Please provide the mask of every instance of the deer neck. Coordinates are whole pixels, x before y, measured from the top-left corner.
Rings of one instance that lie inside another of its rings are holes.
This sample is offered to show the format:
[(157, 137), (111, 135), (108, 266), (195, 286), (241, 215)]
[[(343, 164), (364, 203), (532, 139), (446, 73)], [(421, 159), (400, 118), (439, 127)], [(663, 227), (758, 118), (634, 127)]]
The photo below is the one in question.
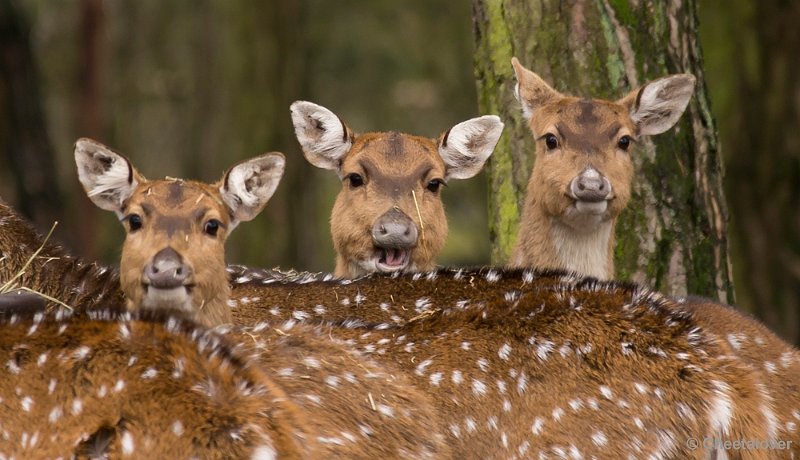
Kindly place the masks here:
[(604, 220), (597, 222), (589, 222), (584, 226), (569, 225), (560, 217), (548, 216), (532, 199), (524, 209), (518, 240), (514, 251), (511, 265), (519, 267), (530, 266), (542, 268), (563, 269), (602, 279), (612, 279), (614, 275), (613, 255), (615, 219)]

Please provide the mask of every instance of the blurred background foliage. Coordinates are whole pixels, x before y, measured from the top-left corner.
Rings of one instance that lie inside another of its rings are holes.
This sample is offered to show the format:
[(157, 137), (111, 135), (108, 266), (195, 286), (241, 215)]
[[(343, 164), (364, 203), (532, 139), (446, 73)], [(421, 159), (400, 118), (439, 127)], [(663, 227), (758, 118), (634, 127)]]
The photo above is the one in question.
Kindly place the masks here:
[[(297, 98), (317, 102), (334, 111), (356, 131), (393, 130), (434, 137), (458, 122), (477, 115), (470, 1), (441, 0), (337, 0), (237, 1), (215, 0), (0, 0), (0, 158), (7, 167), (0, 168), (0, 195), (33, 218), (43, 230), (58, 219), (57, 237), (79, 254), (116, 264), (124, 232), (112, 214), (95, 209), (79, 188), (71, 149), (78, 136), (94, 137), (127, 156), (145, 176), (155, 178), (168, 175), (214, 181), (236, 161), (273, 149), (286, 153), (288, 161), (286, 177), (262, 216), (237, 228), (228, 245), (230, 262), (318, 271), (334, 268), (328, 217), (340, 184), (333, 174), (307, 165), (295, 140), (287, 107)], [(792, 0), (700, 0), (700, 36), (706, 63), (706, 76), (726, 163), (726, 187), (732, 223), (731, 238), (738, 305), (759, 315), (795, 342), (800, 328), (800, 110), (800, 2)], [(439, 263), (457, 265), (489, 263), (485, 179), (482, 175), (467, 181), (452, 181), (444, 192), (452, 232)]]

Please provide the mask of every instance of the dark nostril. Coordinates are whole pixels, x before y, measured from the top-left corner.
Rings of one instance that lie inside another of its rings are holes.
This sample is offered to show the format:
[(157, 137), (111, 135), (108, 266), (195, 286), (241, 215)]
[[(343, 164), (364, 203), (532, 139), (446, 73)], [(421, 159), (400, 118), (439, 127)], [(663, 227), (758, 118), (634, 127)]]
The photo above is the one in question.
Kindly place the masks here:
[(586, 187), (585, 186), (582, 182), (579, 182), (578, 185), (579, 190), (585, 190)]

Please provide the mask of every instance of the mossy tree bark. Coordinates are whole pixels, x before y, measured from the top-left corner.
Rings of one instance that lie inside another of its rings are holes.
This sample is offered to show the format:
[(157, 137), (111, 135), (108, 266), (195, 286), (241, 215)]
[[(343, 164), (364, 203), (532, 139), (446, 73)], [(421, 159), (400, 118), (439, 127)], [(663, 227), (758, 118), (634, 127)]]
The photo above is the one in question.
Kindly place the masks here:
[(476, 74), (481, 112), (499, 114), (506, 122), (506, 131), (490, 162), (490, 231), (493, 241), (492, 262), (505, 263), (515, 240), (527, 182), (533, 163), (533, 141), (513, 95), (514, 77), (510, 59), (515, 56), (561, 92), (615, 100), (641, 84), (666, 74), (688, 72), (698, 77), (696, 94), (676, 128), (641, 143), (634, 156), (636, 174), (631, 204), (618, 221), (616, 255), (617, 278), (639, 281), (672, 295), (694, 294), (707, 296), (726, 302), (733, 302), (727, 235), (728, 216), (722, 190), (722, 169), (716, 128), (710, 113), (697, 34), (696, 1), (641, 0), (636, 2), (606, 0), (562, 2), (558, 0), (473, 0)]

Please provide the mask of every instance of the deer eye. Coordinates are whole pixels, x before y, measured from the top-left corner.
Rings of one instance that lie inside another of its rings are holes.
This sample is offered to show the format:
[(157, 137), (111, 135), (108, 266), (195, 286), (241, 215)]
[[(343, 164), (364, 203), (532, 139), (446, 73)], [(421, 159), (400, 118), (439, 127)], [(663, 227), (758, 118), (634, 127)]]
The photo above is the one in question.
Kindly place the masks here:
[(548, 150), (553, 150), (557, 148), (558, 148), (559, 144), (557, 137), (554, 135), (549, 133), (544, 136), (546, 146)]
[(438, 192), (440, 188), (442, 185), (446, 185), (443, 180), (439, 179), (433, 179), (427, 183), (426, 187), (430, 192), (434, 193)]
[(134, 232), (142, 228), (142, 217), (137, 214), (129, 214), (126, 219), (128, 223), (129, 231)]
[(631, 137), (627, 135), (621, 137), (618, 141), (618, 146), (621, 150), (626, 151), (628, 150), (632, 141), (633, 141)]
[(363, 177), (360, 175), (356, 173), (352, 173), (347, 176), (347, 179), (349, 179), (350, 185), (351, 187), (356, 188), (362, 186), (364, 183)]
[(216, 236), (222, 224), (219, 220), (215, 219), (211, 219), (205, 223), (204, 228), (205, 233), (211, 236)]

